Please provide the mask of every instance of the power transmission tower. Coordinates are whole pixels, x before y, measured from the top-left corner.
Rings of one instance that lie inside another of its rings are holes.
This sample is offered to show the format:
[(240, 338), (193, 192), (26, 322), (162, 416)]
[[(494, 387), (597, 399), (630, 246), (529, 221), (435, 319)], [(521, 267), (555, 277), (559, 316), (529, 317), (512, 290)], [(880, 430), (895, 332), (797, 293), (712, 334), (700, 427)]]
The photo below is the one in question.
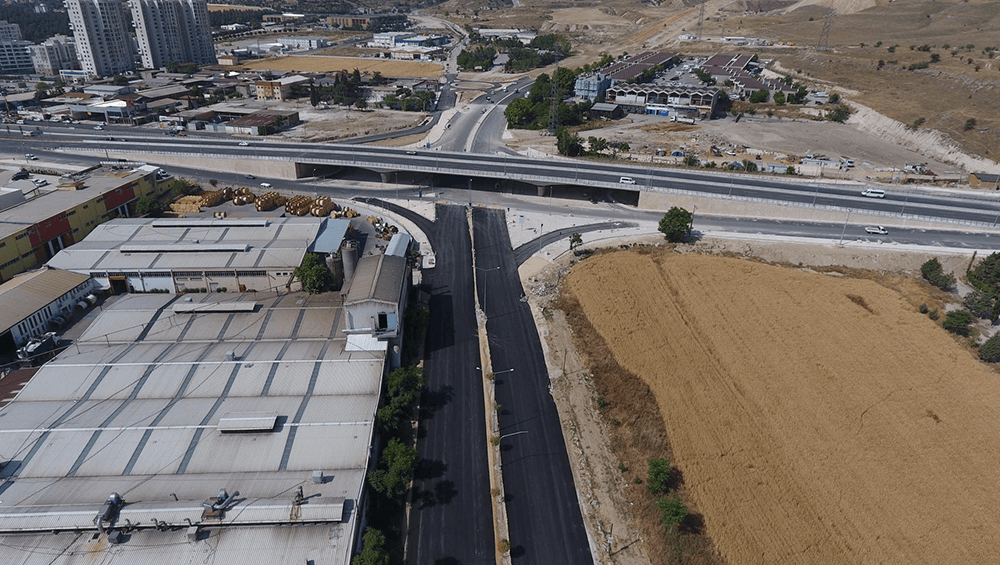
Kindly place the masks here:
[(557, 40), (555, 48), (556, 62), (556, 66), (551, 78), (551, 97), (550, 120), (549, 129), (554, 136), (559, 126), (559, 114), (560, 98), (556, 78), (558, 73), (561, 43)]
[(824, 23), (817, 46), (817, 50), (825, 50), (829, 49), (829, 37), (832, 26), (837, 13), (834, 8), (825, 18)]
[(703, 22), (705, 18), (705, 3), (708, 1), (706, 0), (700, 4), (696, 37), (697, 41), (701, 41), (702, 37), (702, 30)]

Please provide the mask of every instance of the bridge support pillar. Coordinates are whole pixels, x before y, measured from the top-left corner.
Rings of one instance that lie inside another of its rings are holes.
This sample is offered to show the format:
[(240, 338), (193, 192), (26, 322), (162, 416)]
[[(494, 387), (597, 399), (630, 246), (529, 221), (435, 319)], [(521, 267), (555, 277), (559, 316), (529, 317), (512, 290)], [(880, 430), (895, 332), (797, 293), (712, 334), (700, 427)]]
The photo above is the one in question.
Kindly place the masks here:
[(539, 186), (537, 189), (537, 196), (541, 197), (548, 196), (551, 192), (551, 188), (546, 186)]

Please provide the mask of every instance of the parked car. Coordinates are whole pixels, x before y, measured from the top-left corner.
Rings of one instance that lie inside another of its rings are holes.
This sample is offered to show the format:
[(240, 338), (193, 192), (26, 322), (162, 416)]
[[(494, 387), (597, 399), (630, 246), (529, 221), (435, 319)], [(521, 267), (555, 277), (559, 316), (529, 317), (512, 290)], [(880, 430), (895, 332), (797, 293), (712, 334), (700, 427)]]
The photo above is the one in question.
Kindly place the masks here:
[(19, 170), (12, 176), (12, 180), (16, 181), (17, 180), (21, 180), (29, 178), (30, 174), (27, 170)]
[(48, 180), (44, 179), (35, 179), (31, 180), (36, 187), (40, 187), (45, 186), (49, 184)]

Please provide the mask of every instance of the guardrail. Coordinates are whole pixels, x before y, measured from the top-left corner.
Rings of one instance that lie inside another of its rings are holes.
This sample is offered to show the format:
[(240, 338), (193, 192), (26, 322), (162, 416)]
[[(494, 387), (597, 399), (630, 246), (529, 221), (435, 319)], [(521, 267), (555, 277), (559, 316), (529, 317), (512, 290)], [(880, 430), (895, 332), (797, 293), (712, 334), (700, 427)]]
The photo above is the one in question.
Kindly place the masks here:
[[(996, 227), (1000, 216), (994, 222), (956, 219), (901, 212), (894, 212), (853, 207), (817, 204), (777, 199), (705, 192), (645, 184), (625, 185), (614, 182), (575, 179), (571, 182), (587, 186), (614, 189), (623, 189), (709, 198), (831, 211), (863, 213), (872, 216), (912, 219), (934, 223), (987, 227)], [(407, 165), (407, 171), (474, 177), (483, 177), (528, 182), (539, 185), (566, 184), (569, 179), (562, 177), (527, 175), (510, 172), (501, 173), (473, 171), (435, 166)], [(92, 147), (74, 147), (75, 151), (98, 152), (112, 151), (141, 155), (186, 156), (205, 158), (233, 159), (233, 155), (213, 153), (137, 150)], [(309, 159), (310, 164), (342, 166), (359, 166), (357, 159)], [(257, 155), (252, 158), (256, 160), (279, 161), (290, 161), (288, 156)], [(769, 190), (787, 191), (792, 189), (774, 187)], [(733, 183), (714, 182), (717, 187)], [(913, 203), (913, 208), (931, 205)], [(814, 184), (817, 191), (823, 186)], [(753, 178), (750, 174), (741, 176)]]

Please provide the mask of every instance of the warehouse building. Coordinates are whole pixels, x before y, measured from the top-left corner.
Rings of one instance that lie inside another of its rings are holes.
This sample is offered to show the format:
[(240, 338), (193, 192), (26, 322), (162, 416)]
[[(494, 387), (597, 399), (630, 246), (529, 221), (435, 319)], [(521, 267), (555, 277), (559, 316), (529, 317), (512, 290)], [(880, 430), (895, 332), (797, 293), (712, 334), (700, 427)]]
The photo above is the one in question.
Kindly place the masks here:
[[(0, 282), (8, 280), (15, 275), (43, 264), (64, 248), (80, 241), (99, 225), (110, 219), (129, 215), (129, 209), (138, 198), (167, 189), (166, 185), (158, 184), (155, 173), (159, 168), (152, 166), (95, 166), (70, 175), (65, 175), (57, 181), (26, 194), (20, 190), (4, 190), (0, 199)], [(9, 185), (12, 173), (4, 173), (0, 178), (5, 187)]]
[(123, 296), (105, 309), (74, 344), (41, 368), (13, 400), (0, 411), (5, 433), (0, 435), (3, 471), (0, 487), (8, 504), (0, 505), (0, 557), (5, 563), (67, 565), (85, 560), (128, 563), (242, 565), (248, 563), (348, 565), (356, 547), (365, 512), (364, 485), (372, 451), (374, 422), (385, 365), (384, 353), (347, 350), (341, 300), (335, 292), (322, 295), (259, 293), (239, 296), (220, 294), (185, 296), (155, 294)]
[(51, 330), (57, 330), (71, 315), (75, 307), (96, 288), (95, 282), (86, 275), (55, 269), (44, 268), (20, 275), (0, 285), (0, 355), (9, 354), (32, 338)]
[(331, 253), (338, 250), (350, 221), (307, 217), (220, 219), (121, 219), (102, 225), (83, 241), (59, 253), (49, 262), (49, 266), (88, 275), (115, 294), (130, 292), (213, 292), (295, 291), (301, 289), (301, 283), (294, 280), (293, 270), (300, 265), (306, 252)]
[(367, 255), (361, 258), (355, 267), (350, 285), (345, 294), (346, 330), (349, 347), (389, 351), (391, 367), (399, 367), (403, 334), (403, 316), (407, 303), (407, 290), (409, 286), (409, 271), (406, 257), (411, 240), (408, 234), (396, 233), (383, 254)]

